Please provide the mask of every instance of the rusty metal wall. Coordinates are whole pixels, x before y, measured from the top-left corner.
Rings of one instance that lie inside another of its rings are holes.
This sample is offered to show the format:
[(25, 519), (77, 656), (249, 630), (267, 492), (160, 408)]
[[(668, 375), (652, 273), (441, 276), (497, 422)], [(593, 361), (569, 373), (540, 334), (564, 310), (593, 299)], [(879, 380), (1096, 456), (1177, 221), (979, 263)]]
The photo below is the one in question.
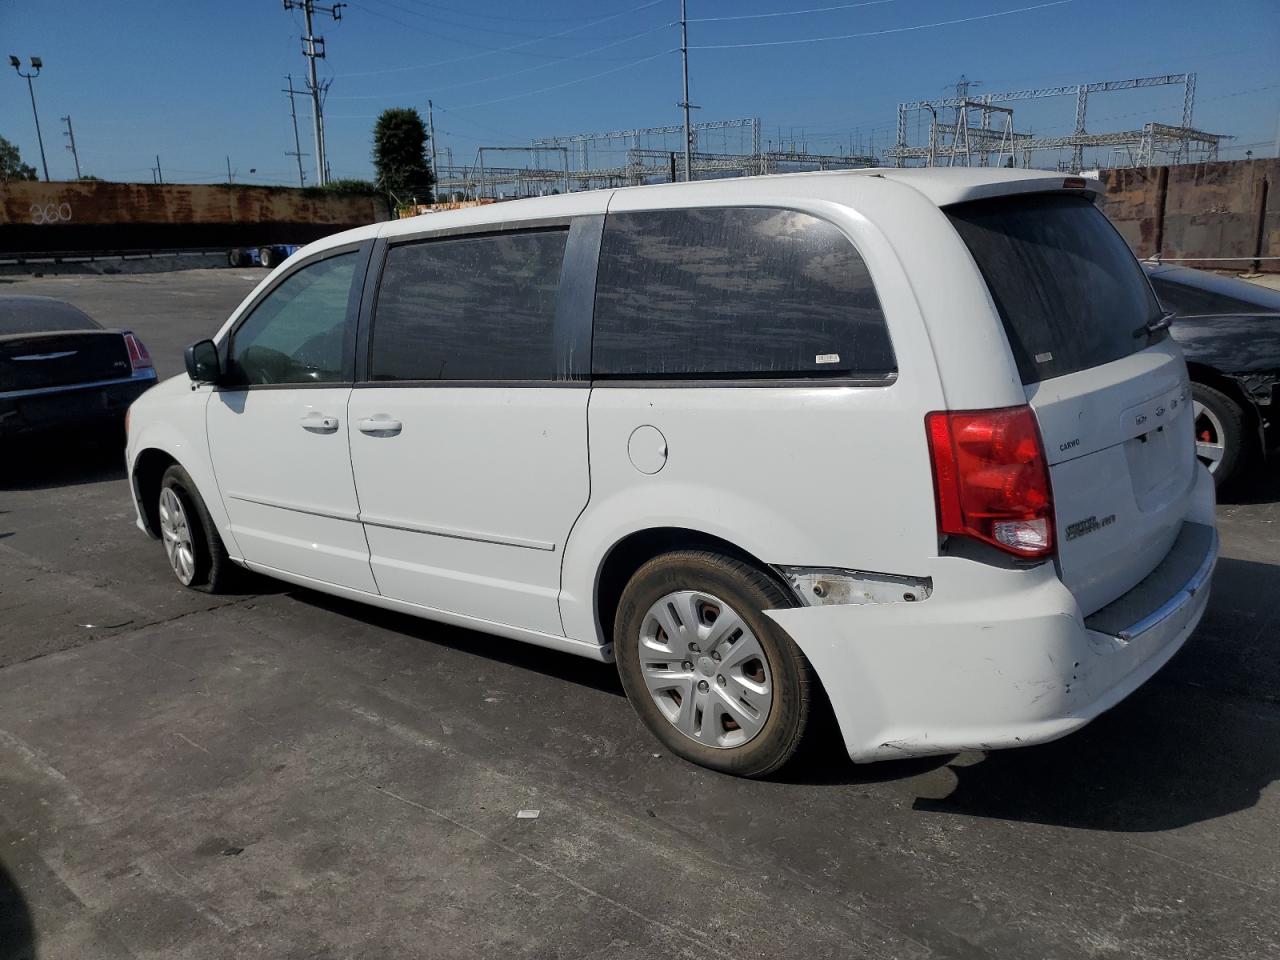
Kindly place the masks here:
[(235, 246), (307, 242), (341, 230), (390, 218), (385, 197), (355, 194), (337, 194), (316, 190), (248, 186), (112, 183), (96, 181), (69, 182), (0, 182), (0, 252), (89, 251)]
[(1280, 272), (1280, 260), (1261, 259), (1280, 256), (1280, 159), (1262, 159), (1102, 171), (1101, 178), (1106, 188), (1104, 210), (1137, 254), (1143, 258), (1157, 254), (1193, 267)]

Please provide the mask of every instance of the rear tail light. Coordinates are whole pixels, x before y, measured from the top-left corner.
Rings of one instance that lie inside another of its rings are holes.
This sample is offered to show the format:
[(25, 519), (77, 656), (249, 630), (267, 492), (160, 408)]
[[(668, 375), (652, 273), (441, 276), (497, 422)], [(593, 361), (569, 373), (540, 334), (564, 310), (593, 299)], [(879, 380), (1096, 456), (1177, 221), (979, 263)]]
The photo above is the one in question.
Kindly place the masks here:
[(125, 332), (124, 339), (129, 357), (131, 368), (135, 371), (153, 368), (153, 363), (146, 348), (140, 340), (132, 332)]
[(1020, 557), (1045, 557), (1053, 552), (1053, 516), (1047, 462), (1034, 414), (1029, 405), (991, 410), (929, 413), (925, 418), (933, 469), (940, 534), (973, 537)]

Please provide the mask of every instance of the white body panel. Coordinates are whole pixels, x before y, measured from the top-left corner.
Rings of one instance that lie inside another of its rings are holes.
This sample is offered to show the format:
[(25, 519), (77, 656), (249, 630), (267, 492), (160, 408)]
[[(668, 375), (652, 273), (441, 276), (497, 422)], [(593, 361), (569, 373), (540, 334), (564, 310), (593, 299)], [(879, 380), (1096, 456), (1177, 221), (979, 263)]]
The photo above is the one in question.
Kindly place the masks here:
[[(384, 596), (455, 613), (557, 634), (562, 632), (558, 603), (561, 561), (568, 532), (587, 501), (589, 486), (586, 429), (587, 388), (377, 387), (350, 391), (351, 454), (374, 577)], [(373, 435), (360, 431), (361, 422), (381, 415), (404, 424), (398, 435)]]
[[(657, 528), (679, 528), (726, 541), (766, 565), (844, 569), (928, 580), (933, 593), (921, 602), (840, 603), (770, 611), (812, 663), (835, 710), (849, 753), (858, 760), (1035, 742), (1062, 735), (1113, 704), (1152, 674), (1184, 642), (1202, 613), (1216, 546), (1208, 548), (1196, 584), (1181, 592), (1159, 623), (1124, 640), (1089, 629), (1085, 617), (1137, 585), (1162, 561), (1182, 523), (1213, 525), (1213, 487), (1206, 472), (1195, 466), (1182, 412), (1168, 409), (1187, 381), (1177, 349), (1170, 343), (1091, 370), (1024, 388), (982, 274), (939, 205), (1004, 194), (1062, 189), (1061, 176), (1012, 171), (890, 170), (752, 178), (569, 195), (435, 214), (353, 231), (302, 249), (280, 271), (335, 245), (607, 213), (714, 206), (778, 207), (806, 212), (835, 224), (854, 244), (876, 286), (897, 361), (897, 378), (887, 385), (602, 383), (552, 387), (413, 386), (217, 392), (170, 380), (135, 404), (128, 454), (131, 471), (144, 449), (162, 450), (188, 468), (233, 557), (266, 573), (353, 599), (601, 659), (612, 658), (611, 624), (600, 623), (600, 571), (623, 538)], [(1049, 452), (1059, 553), (1052, 562), (992, 564), (949, 549), (939, 537), (924, 415), (932, 410), (978, 410), (1030, 403)], [(1140, 440), (1135, 417), (1164, 406), (1162, 436)], [(315, 435), (298, 423), (310, 411), (341, 420), (334, 434)], [(1072, 522), (1115, 513), (1116, 520), (1086, 537), (1067, 537)], [(361, 422), (379, 416), (401, 422), (395, 436), (362, 431)], [(227, 321), (223, 340), (262, 288)]]
[(376, 592), (361, 524), (349, 453), (345, 413), (350, 386), (317, 389), (221, 390), (214, 392), (206, 408), (208, 444), (226, 512), (244, 559), (320, 581)]

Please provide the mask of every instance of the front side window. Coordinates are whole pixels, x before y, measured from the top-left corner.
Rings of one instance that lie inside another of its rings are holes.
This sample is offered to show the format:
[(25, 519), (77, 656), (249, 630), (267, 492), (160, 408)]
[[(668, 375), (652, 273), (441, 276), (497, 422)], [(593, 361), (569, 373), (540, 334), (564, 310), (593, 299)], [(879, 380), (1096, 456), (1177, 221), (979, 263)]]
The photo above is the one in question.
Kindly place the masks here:
[(895, 361), (883, 313), (866, 266), (848, 238), (833, 224), (798, 211), (761, 208), (709, 208), (612, 214), (606, 218), (595, 301), (593, 371), (596, 376), (623, 378), (750, 378), (884, 375), (895, 371)]
[(237, 385), (326, 383), (344, 381), (344, 362), (349, 346), (348, 303), (358, 259), (355, 250), (312, 263), (293, 273), (257, 303), (232, 336), (229, 369), (230, 382)]
[(373, 381), (427, 380), (516, 381), (554, 379), (557, 366), (554, 327), (561, 272), (568, 232), (563, 229), (423, 241), (391, 247), (387, 255), (373, 320), (370, 377)]

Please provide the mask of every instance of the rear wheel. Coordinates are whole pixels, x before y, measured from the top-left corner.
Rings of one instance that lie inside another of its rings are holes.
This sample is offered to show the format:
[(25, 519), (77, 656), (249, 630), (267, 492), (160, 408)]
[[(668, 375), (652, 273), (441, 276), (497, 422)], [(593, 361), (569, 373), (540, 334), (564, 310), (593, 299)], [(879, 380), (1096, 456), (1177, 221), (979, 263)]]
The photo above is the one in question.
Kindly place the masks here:
[(225, 592), (233, 582), (236, 568), (229, 558), (212, 520), (190, 477), (183, 468), (175, 464), (169, 467), (163, 475), (158, 495), (157, 514), (160, 535), (171, 570), (182, 585), (202, 592), (215, 593)]
[(1192, 383), (1197, 458), (1208, 468), (1217, 486), (1223, 486), (1238, 470), (1244, 461), (1247, 444), (1244, 413), (1239, 404), (1229, 396), (1205, 384)]
[(776, 772), (796, 753), (809, 721), (814, 680), (811, 667), (794, 643), (763, 611), (793, 605), (792, 599), (779, 585), (749, 564), (710, 552), (682, 550), (657, 557), (638, 569), (625, 588), (615, 622), (615, 648), (619, 672), (630, 701), (651, 731), (672, 752), (695, 763), (727, 773), (758, 778)]
[(269, 247), (260, 248), (259, 255), (260, 265), (265, 268), (272, 268), (275, 264), (274, 251)]

